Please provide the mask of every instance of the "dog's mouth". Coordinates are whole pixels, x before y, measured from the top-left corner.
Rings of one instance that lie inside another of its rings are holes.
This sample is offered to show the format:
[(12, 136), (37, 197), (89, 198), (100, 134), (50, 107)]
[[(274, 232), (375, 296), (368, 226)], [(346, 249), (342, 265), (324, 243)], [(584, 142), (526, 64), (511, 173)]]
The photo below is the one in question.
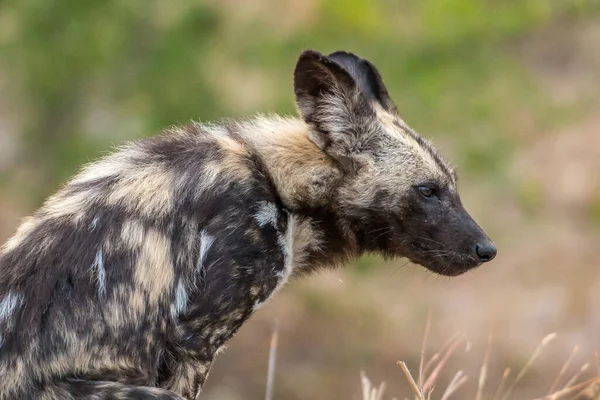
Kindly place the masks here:
[(421, 242), (411, 242), (411, 251), (408, 257), (412, 262), (420, 265), (434, 273), (444, 276), (448, 276), (452, 277), (461, 275), (481, 265), (481, 262), (476, 261), (473, 257), (454, 251), (447, 250), (435, 247)]
[[(394, 245), (390, 249), (390, 255), (408, 258), (412, 263), (417, 264), (438, 275), (453, 277), (461, 275), (481, 265), (481, 261), (474, 258), (469, 252), (457, 250), (438, 241), (415, 233), (410, 232), (403, 228), (400, 220), (392, 220), (394, 230), (396, 234), (393, 241)], [(411, 237), (409, 240), (402, 240), (403, 235)]]

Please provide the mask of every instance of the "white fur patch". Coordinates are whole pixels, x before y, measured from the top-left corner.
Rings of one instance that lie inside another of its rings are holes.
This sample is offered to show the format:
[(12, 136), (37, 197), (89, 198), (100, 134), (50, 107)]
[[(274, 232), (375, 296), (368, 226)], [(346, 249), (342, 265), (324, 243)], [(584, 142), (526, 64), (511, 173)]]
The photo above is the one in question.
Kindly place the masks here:
[(0, 305), (0, 320), (6, 319), (10, 317), (10, 315), (14, 312), (16, 308), (22, 305), (23, 301), (23, 294), (17, 294), (10, 292), (1, 300)]
[(95, 216), (90, 224), (89, 228), (90, 232), (94, 232), (97, 228), (99, 221), (99, 217), (97, 216)]
[(253, 307), (253, 311), (256, 311), (262, 307), (270, 297), (270, 295), (268, 299), (263, 302), (259, 301), (256, 301)]
[(174, 302), (171, 307), (171, 313), (174, 320), (179, 315), (185, 312), (187, 308), (188, 300), (188, 294), (184, 284), (183, 279), (180, 278), (175, 292), (175, 298)]
[(294, 254), (294, 242), (298, 226), (298, 222), (296, 218), (293, 214), (289, 214), (287, 229), (284, 236), (283, 235), (279, 237), (279, 244), (284, 256), (284, 268), (281, 273), (281, 278), (278, 286), (275, 290), (279, 290), (289, 279), (292, 274), (294, 265), (293, 266)]
[(278, 215), (278, 211), (277, 206), (273, 203), (265, 201), (261, 201), (259, 208), (257, 212), (254, 216), (260, 227), (270, 224), (276, 226), (277, 219)]
[(95, 273), (98, 286), (98, 292), (100, 297), (106, 297), (106, 272), (104, 264), (104, 257), (102, 249), (99, 249), (96, 254), (96, 256), (93, 264), (93, 268)]
[(196, 272), (200, 272), (204, 267), (204, 262), (211, 247), (214, 242), (214, 237), (207, 234), (205, 230), (202, 230), (200, 237), (200, 248), (196, 268)]
[(206, 124), (196, 124), (196, 125), (202, 132), (214, 137), (228, 137), (230, 136), (228, 131), (225, 127), (216, 125), (208, 124), (204, 123)]
[(287, 283), (293, 272), (294, 264), (294, 242), (298, 227), (298, 222), (296, 218), (293, 214), (290, 214), (288, 218), (288, 223), (286, 231), (284, 235), (279, 235), (278, 242), (284, 257), (284, 269), (278, 273), (279, 280), (276, 287), (264, 302), (256, 302), (253, 307), (254, 312), (258, 309), (265, 303), (278, 291)]

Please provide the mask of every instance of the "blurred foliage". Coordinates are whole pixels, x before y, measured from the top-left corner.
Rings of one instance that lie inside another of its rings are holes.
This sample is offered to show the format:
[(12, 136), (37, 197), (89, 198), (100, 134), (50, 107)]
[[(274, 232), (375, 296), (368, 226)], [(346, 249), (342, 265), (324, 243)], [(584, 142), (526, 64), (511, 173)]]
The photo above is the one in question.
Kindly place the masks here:
[(543, 190), (538, 182), (531, 180), (520, 183), (517, 194), (519, 203), (523, 210), (531, 214), (532, 214), (539, 210), (543, 205)]

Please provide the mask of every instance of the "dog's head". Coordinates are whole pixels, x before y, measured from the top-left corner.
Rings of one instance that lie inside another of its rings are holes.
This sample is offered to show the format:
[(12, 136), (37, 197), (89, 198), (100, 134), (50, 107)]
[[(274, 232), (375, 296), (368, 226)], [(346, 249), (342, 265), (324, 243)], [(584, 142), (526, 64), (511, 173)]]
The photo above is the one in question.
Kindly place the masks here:
[(299, 112), (310, 127), (310, 138), (319, 148), (339, 164), (345, 175), (335, 197), (337, 211), (361, 239), (366, 250), (379, 252), (385, 255), (406, 257), (436, 273), (451, 276), (460, 274), (494, 258), (497, 251), (492, 241), (463, 207), (457, 188), (455, 172), (433, 146), (414, 131), (401, 119), (377, 69), (368, 61), (348, 52), (336, 52), (327, 56), (308, 49), (300, 55), (294, 74), (295, 93)]

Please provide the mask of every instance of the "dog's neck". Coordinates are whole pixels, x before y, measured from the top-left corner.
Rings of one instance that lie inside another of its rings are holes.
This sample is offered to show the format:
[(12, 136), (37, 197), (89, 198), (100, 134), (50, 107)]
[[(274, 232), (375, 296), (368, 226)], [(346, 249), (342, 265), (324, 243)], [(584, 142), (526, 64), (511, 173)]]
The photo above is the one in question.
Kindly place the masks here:
[(314, 144), (310, 138), (310, 126), (300, 119), (270, 117), (255, 119), (245, 123), (239, 131), (242, 138), (258, 156), (263, 166), (270, 178), (284, 206), (301, 220), (309, 224), (313, 241), (319, 243), (318, 248), (314, 246), (307, 246), (306, 267), (301, 269), (300, 274), (323, 266), (337, 266), (357, 257), (360, 253), (355, 235), (348, 223), (340, 216), (336, 206), (336, 197), (337, 189), (343, 179), (343, 173), (338, 164)]

